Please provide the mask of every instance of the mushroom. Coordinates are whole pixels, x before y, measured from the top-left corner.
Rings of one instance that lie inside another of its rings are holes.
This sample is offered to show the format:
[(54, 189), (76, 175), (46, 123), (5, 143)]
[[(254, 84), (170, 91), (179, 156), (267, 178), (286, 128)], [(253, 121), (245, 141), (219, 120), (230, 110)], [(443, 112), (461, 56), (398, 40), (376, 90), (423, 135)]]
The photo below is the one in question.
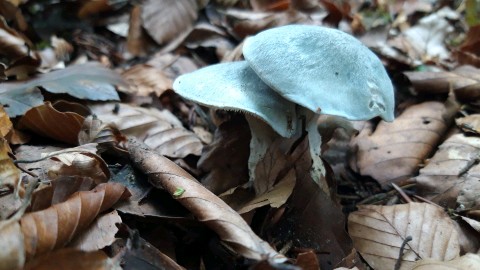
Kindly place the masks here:
[[(305, 129), (308, 133), (310, 144), (310, 150), (313, 161), (312, 170), (313, 179), (319, 180), (318, 172), (323, 174), (324, 167), (320, 159), (320, 136), (316, 129), (316, 125), (319, 113), (340, 116), (352, 120), (366, 120), (379, 116), (388, 121), (394, 121), (394, 93), (392, 84), (383, 65), (376, 55), (354, 37), (336, 29), (307, 25), (288, 25), (267, 30), (246, 39), (243, 48), (243, 53), (250, 66), (263, 81), (283, 97), (298, 105), (296, 115), (308, 119)], [(319, 183), (326, 192), (327, 187)]]
[(177, 93), (185, 98), (210, 108), (241, 112), (245, 114), (250, 127), (252, 137), (250, 143), (250, 154), (248, 163), (250, 179), (252, 182), (256, 165), (264, 156), (269, 146), (278, 135), (285, 137), (292, 137), (296, 132), (297, 121), (295, 104), (283, 98), (264, 83), (249, 66), (246, 61), (240, 61), (213, 65), (205, 67), (194, 72), (179, 76), (174, 82), (173, 89)]
[(321, 139), (316, 126), (319, 113), (341, 116), (351, 120), (366, 120), (379, 116), (388, 121), (393, 121), (394, 100), (393, 87), (381, 62), (372, 52), (353, 37), (338, 30), (315, 26), (297, 25), (290, 25), (267, 30), (245, 40), (243, 51), (246, 61), (219, 64), (206, 67), (189, 74), (182, 75), (175, 80), (173, 87), (176, 92), (186, 98), (212, 108), (240, 111), (245, 113), (252, 135), (250, 146), (249, 168), (250, 180), (254, 180), (255, 166), (264, 156), (268, 147), (278, 136), (287, 137), (300, 136), (305, 130), (308, 134), (311, 156), (313, 161), (311, 175), (328, 195), (328, 186), (320, 180), (325, 170), (320, 158)]

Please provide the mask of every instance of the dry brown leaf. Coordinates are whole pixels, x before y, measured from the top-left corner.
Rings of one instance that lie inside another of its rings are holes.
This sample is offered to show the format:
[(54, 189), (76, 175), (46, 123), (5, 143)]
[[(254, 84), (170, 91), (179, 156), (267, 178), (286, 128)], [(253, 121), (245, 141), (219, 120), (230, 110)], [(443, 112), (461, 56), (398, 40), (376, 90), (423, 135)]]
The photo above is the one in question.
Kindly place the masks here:
[(26, 261), (24, 246), (24, 240), (19, 223), (11, 220), (6, 221), (0, 221), (0, 270), (21, 269)]
[(130, 139), (128, 147), (131, 158), (137, 166), (149, 176), (149, 180), (154, 186), (164, 189), (175, 198), (195, 216), (196, 218), (218, 234), (221, 240), (238, 253), (247, 258), (258, 260), (265, 258), (269, 258), (273, 260), (282, 262), (286, 259), (274, 250), (268, 243), (258, 237), (247, 224), (242, 217), (216, 196), (200, 184), (190, 175), (171, 161), (164, 157), (159, 155), (146, 147)]
[(470, 133), (472, 133), (476, 135), (480, 135), (480, 114), (471, 114), (473, 115), (469, 115), (459, 118), (455, 119), (456, 125), (460, 128), (465, 132)]
[(254, 11), (276, 11), (287, 10), (290, 6), (290, 4), (291, 0), (251, 0), (249, 1)]
[(130, 53), (135, 56), (143, 56), (147, 54), (147, 49), (151, 42), (149, 42), (148, 37), (145, 31), (142, 27), (141, 12), (141, 6), (135, 5), (132, 9), (130, 13), (129, 27), (128, 31), (127, 42), (127, 48)]
[(8, 187), (10, 189), (15, 189), (17, 186), (20, 179), (20, 172), (14, 164), (12, 160), (9, 156), (11, 150), (8, 143), (4, 138), (0, 137), (0, 188)]
[(9, 217), (13, 215), (22, 205), (22, 201), (20, 197), (15, 192), (11, 191), (10, 193), (0, 195), (0, 221), (5, 220)]
[[(44, 182), (48, 180), (47, 175), (49, 168), (56, 165), (58, 162), (51, 159), (42, 159), (42, 155), (45, 153), (58, 151), (63, 149), (63, 148), (52, 146), (39, 146), (25, 145), (21, 145), (15, 149), (15, 156), (18, 163), (18, 166), (22, 168), (22, 170), (28, 171), (34, 175), (23, 174), (23, 177), (30, 182), (36, 178), (35, 175), (38, 176), (39, 180)], [(39, 162), (32, 162), (37, 160)]]
[(444, 93), (449, 93), (450, 90), (454, 90), (456, 97), (465, 102), (476, 102), (480, 96), (480, 69), (470, 66), (461, 66), (450, 72), (404, 72), (412, 84), (416, 92), (421, 93), (429, 93), (433, 94)]
[(458, 51), (454, 51), (460, 64), (470, 64), (480, 68), (480, 29), (480, 25), (474, 25), (469, 28), (467, 35), (464, 41), (460, 47)]
[(49, 102), (45, 102), (44, 104), (33, 108), (26, 112), (26, 113), (21, 119), (19, 123), (19, 127), (28, 129), (39, 135), (57, 140), (63, 142), (74, 145), (78, 144), (78, 134), (82, 126), (85, 117), (73, 112), (62, 112), (58, 110)]
[(123, 78), (130, 84), (130, 88), (132, 93), (136, 95), (143, 96), (148, 96), (153, 93), (158, 97), (166, 90), (172, 89), (172, 80), (169, 79), (162, 70), (145, 64), (140, 64), (132, 67), (122, 73)]
[(469, 253), (458, 258), (447, 262), (429, 259), (420, 260), (413, 266), (412, 270), (433, 270), (431, 269), (440, 270), (463, 270), (480, 269), (480, 255), (476, 254)]
[(0, 18), (0, 50), (2, 55), (6, 57), (13, 61), (28, 56), (29, 51), (29, 45), (32, 49), (32, 43), (25, 37), (14, 29), (9, 27), (6, 22), (2, 15)]
[[(230, 121), (224, 122), (215, 130), (213, 142), (206, 146), (198, 163), (198, 168), (207, 173), (202, 180), (202, 184), (215, 194), (220, 194), (232, 188), (239, 186), (248, 181), (248, 169), (247, 165), (249, 154), (249, 145), (251, 136), (248, 124), (244, 118), (236, 117)], [(233, 156), (231, 153), (235, 153)], [(224, 157), (229, 156), (229, 158)]]
[(160, 154), (174, 158), (182, 158), (190, 154), (200, 156), (203, 146), (199, 138), (193, 133), (185, 129), (177, 118), (168, 110), (147, 109), (139, 107), (135, 107), (125, 104), (110, 104), (105, 104), (91, 105), (92, 112), (101, 120), (105, 123), (114, 123), (123, 134), (129, 136), (133, 136), (142, 141), (150, 147), (154, 149)]
[(79, 10), (78, 9), (77, 15), (79, 18), (84, 19), (89, 16), (92, 15), (99, 13), (108, 11), (112, 9), (108, 0), (84, 0), (83, 2), (82, 0), (82, 5)]
[(69, 248), (65, 248), (39, 257), (32, 261), (27, 263), (25, 267), (26, 270), (40, 270), (63, 269), (90, 270), (121, 270), (120, 261), (118, 260), (109, 258), (103, 251), (86, 252)]
[[(48, 173), (49, 179), (53, 181), (62, 176), (75, 177), (83, 178), (84, 177), (90, 178), (97, 184), (106, 182), (110, 177), (110, 172), (105, 161), (100, 156), (96, 154), (96, 144), (87, 144), (75, 148), (65, 149), (57, 152), (47, 153), (53, 159), (60, 162), (49, 168)], [(91, 150), (86, 147), (94, 147), (94, 150)]]
[(13, 125), (8, 115), (5, 111), (3, 107), (3, 106), (0, 105), (0, 136), (1, 136), (5, 138), (8, 133), (12, 131)]
[(363, 129), (357, 137), (352, 140), (352, 147), (357, 150), (356, 154), (350, 161), (350, 166), (358, 173), (372, 177), (385, 187), (392, 182), (399, 182), (407, 179), (415, 175), (424, 159), (428, 157), (435, 149), (441, 138), (448, 127), (450, 122), (446, 114), (446, 108), (444, 104), (432, 101), (419, 104), (409, 107), (398, 117), (391, 123), (381, 121), (373, 132), (373, 127)]
[(445, 261), (449, 261), (459, 257), (460, 250), (457, 232), (450, 217), (439, 207), (424, 203), (411, 203), (407, 204), (390, 206), (360, 205), (359, 210), (350, 214), (348, 221), (348, 227), (349, 233), (353, 240), (355, 247), (373, 269), (393, 269), (399, 257), (400, 248), (409, 235), (412, 239), (405, 246), (400, 269), (411, 269), (414, 265), (416, 260), (430, 258)]
[(104, 123), (95, 115), (91, 115), (86, 118), (80, 131), (78, 137), (79, 144), (82, 145), (90, 143), (97, 143), (99, 146), (99, 150), (104, 150), (112, 146), (116, 146), (122, 143), (126, 142), (126, 138), (118, 129), (113, 123)]
[(103, 248), (112, 244), (116, 240), (115, 236), (118, 231), (116, 224), (122, 223), (122, 220), (115, 209), (111, 212), (107, 213), (101, 215), (97, 217), (93, 223), (83, 232), (74, 238), (68, 245), (69, 247), (84, 251), (95, 251)]
[(462, 134), (455, 134), (440, 145), (438, 150), (425, 167), (420, 170), (420, 174), (415, 178), (417, 182), (418, 194), (427, 198), (443, 206), (454, 208), (456, 204), (457, 198), (461, 193), (463, 197), (461, 208), (469, 208), (480, 204), (480, 196), (478, 195), (480, 190), (480, 167), (477, 163), (480, 153), (480, 138), (476, 137), (467, 137)]
[(318, 260), (314, 251), (309, 251), (302, 253), (298, 254), (297, 258), (296, 265), (301, 267), (301, 269), (306, 270), (314, 270), (321, 269)]
[(124, 186), (114, 183), (105, 183), (97, 186), (94, 190), (77, 192), (66, 201), (52, 206), (44, 210), (26, 214), (21, 218), (20, 223), (24, 240), (26, 256), (31, 259), (32, 257), (52, 251), (53, 249), (62, 247), (68, 243), (74, 236), (88, 227), (98, 214), (108, 209), (119, 200), (125, 198), (129, 195), (128, 191)]
[(179, 36), (185, 36), (193, 29), (193, 25), (197, 19), (198, 15), (199, 5), (198, 0), (148, 0), (143, 3), (141, 16), (144, 28), (158, 44), (164, 44)]

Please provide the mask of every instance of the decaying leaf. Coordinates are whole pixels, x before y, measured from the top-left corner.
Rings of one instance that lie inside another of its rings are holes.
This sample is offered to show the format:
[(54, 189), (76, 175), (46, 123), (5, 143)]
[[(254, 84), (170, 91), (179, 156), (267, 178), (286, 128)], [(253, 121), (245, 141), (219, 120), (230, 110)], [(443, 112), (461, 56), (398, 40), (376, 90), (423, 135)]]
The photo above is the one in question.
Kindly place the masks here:
[(46, 74), (40, 75), (30, 80), (4, 83), (0, 85), (0, 102), (4, 107), (10, 117), (13, 117), (22, 115), (31, 108), (39, 105), (43, 103), (43, 97), (37, 87), (41, 87), (47, 91), (56, 94), (68, 94), (76, 98), (92, 100), (119, 100), (119, 97), (113, 85), (126, 86), (120, 75), (111, 70), (94, 63), (85, 64), (70, 66), (62, 70), (54, 71)]
[(476, 135), (480, 135), (480, 114), (474, 114), (470, 115), (467, 115), (467, 116), (455, 119), (457, 126), (467, 133), (472, 133)]
[[(349, 233), (353, 240), (355, 247), (373, 269), (394, 269), (397, 259), (401, 257), (401, 269), (412, 269), (418, 259), (434, 259), (444, 261), (449, 261), (458, 258), (460, 251), (457, 233), (452, 221), (442, 209), (434, 205), (423, 203), (411, 203), (401, 205), (387, 206), (365, 205), (359, 206), (359, 210), (350, 214), (348, 222)], [(404, 246), (403, 255), (399, 256), (402, 245)], [(407, 241), (407, 237), (411, 237), (411, 241)]]
[(434, 151), (441, 137), (448, 127), (452, 116), (446, 114), (446, 108), (443, 103), (431, 101), (418, 104), (407, 108), (400, 116), (395, 119), (393, 123), (380, 122), (373, 132), (372, 127), (363, 129), (358, 136), (352, 140), (352, 146), (358, 149), (355, 156), (350, 162), (352, 168), (356, 171), (363, 175), (367, 175), (372, 177), (385, 187), (391, 182), (399, 182), (415, 175), (419, 169), (419, 165)]
[(84, 117), (74, 112), (64, 112), (60, 111), (53, 105), (49, 102), (45, 102), (43, 105), (37, 106), (28, 110), (19, 122), (19, 128), (28, 129), (39, 135), (50, 138), (73, 145), (78, 144), (78, 135), (84, 121)]
[(7, 134), (11, 131), (12, 131), (13, 125), (8, 115), (5, 111), (3, 107), (4, 106), (0, 106), (0, 136), (5, 138)]
[(144, 64), (142, 65), (136, 65), (130, 68), (122, 73), (123, 78), (131, 85), (130, 89), (134, 94), (142, 96), (147, 96), (152, 93), (159, 97), (164, 91), (171, 89), (173, 84), (172, 80), (167, 77), (163, 71), (157, 68)]
[(430, 259), (426, 259), (418, 261), (413, 267), (412, 270), (429, 270), (433, 269), (450, 270), (463, 270), (480, 269), (480, 255), (476, 254), (469, 253), (458, 258), (450, 261), (442, 261)]
[(238, 253), (248, 258), (259, 260), (266, 257), (281, 262), (285, 260), (284, 257), (272, 249), (270, 245), (255, 234), (241, 216), (239, 215), (219, 198), (205, 188), (190, 175), (171, 161), (164, 157), (159, 155), (146, 147), (137, 142), (129, 140), (128, 148), (131, 158), (137, 166), (149, 176), (149, 181), (156, 187), (165, 189), (168, 193), (173, 194), (179, 187), (185, 190), (182, 195), (176, 198), (180, 203), (190, 211), (196, 218), (218, 234), (221, 240)]
[(133, 136), (142, 141), (150, 147), (154, 149), (160, 154), (176, 158), (182, 158), (190, 154), (196, 155), (200, 155), (203, 147), (202, 143), (195, 134), (185, 129), (177, 118), (168, 110), (147, 109), (139, 107), (134, 107), (127, 104), (114, 104), (109, 103), (105, 104), (91, 105), (92, 112), (101, 120), (105, 123), (114, 123), (123, 134), (129, 136)]
[(62, 247), (68, 243), (74, 236), (88, 227), (98, 214), (106, 210), (119, 200), (128, 197), (128, 191), (122, 185), (113, 183), (99, 184), (94, 190), (77, 192), (66, 201), (62, 203), (56, 204), (51, 207), (44, 210), (26, 214), (21, 218), (20, 223), (24, 241), (27, 258), (31, 258), (37, 255), (49, 252), (56, 248)]
[(105, 213), (97, 217), (93, 223), (83, 232), (74, 238), (68, 246), (79, 250), (86, 251), (95, 251), (103, 248), (112, 244), (116, 240), (115, 235), (118, 231), (116, 224), (122, 223), (122, 219), (118, 214), (116, 210), (111, 211), (113, 212)]
[(6, 221), (0, 221), (0, 270), (18, 269), (22, 268), (24, 264), (26, 259), (25, 255), (24, 240), (19, 223), (11, 220)]
[(406, 72), (404, 73), (408, 78), (412, 84), (416, 92), (421, 93), (430, 93), (432, 94), (447, 93), (452, 89), (457, 97), (462, 101), (469, 102), (476, 102), (480, 96), (480, 69), (470, 66), (461, 66), (450, 72), (445, 71), (443, 72)]
[(159, 44), (164, 44), (179, 36), (185, 37), (193, 28), (193, 24), (197, 19), (201, 1), (197, 0), (147, 0), (142, 7), (142, 15), (141, 15), (144, 27), (153, 39)]
[(91, 269), (100, 270), (119, 270), (123, 269), (120, 265), (120, 261), (118, 260), (109, 258), (104, 252), (100, 250), (89, 252), (87, 252), (70, 248), (65, 248), (39, 257), (25, 265), (25, 270), (37, 270), (62, 269), (93, 270)]
[[(206, 146), (198, 163), (198, 168), (207, 173), (202, 180), (202, 184), (215, 194), (219, 194), (236, 187), (248, 181), (248, 169), (247, 165), (249, 153), (249, 144), (251, 136), (248, 124), (244, 118), (239, 117), (235, 117), (232, 121), (228, 121), (223, 123), (215, 130), (213, 142)], [(233, 151), (236, 155), (230, 155)], [(223, 158), (229, 154), (229, 158)]]
[(420, 174), (416, 178), (419, 195), (423, 196), (443, 206), (454, 208), (458, 199), (460, 199), (462, 208), (469, 208), (480, 204), (480, 165), (477, 164), (480, 157), (480, 138), (476, 137), (467, 137), (462, 134), (455, 134), (440, 145), (438, 150), (425, 167), (420, 170)]
[[(126, 138), (118, 129), (113, 123), (104, 123), (95, 115), (91, 115), (86, 118), (80, 131), (78, 135), (78, 141), (80, 145), (91, 143), (95, 143), (99, 145), (99, 148), (103, 148), (107, 148), (111, 146), (115, 146), (126, 141)], [(103, 150), (105, 149), (98, 149)]]
[(5, 139), (0, 137), (0, 188), (8, 187), (9, 189), (13, 189), (17, 187), (18, 182), (20, 179), (20, 172), (14, 164), (12, 160), (9, 156), (11, 150), (8, 143)]

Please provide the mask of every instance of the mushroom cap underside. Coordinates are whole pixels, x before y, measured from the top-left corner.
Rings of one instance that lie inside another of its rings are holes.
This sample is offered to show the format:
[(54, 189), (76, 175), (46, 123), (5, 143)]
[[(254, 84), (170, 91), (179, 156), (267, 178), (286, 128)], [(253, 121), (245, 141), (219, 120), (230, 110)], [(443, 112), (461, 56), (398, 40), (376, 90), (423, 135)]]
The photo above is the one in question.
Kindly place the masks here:
[(264, 82), (286, 99), (309, 109), (314, 112), (341, 116), (351, 120), (366, 120), (379, 116), (388, 121), (394, 121), (394, 93), (392, 84), (383, 65), (376, 55), (354, 37), (341, 31), (324, 27), (303, 25), (289, 25), (267, 30), (246, 39), (243, 48), (243, 53), (250, 66)]
[(187, 99), (208, 107), (233, 111), (237, 111), (249, 114), (261, 119), (267, 123), (279, 134), (284, 137), (291, 137), (295, 132), (297, 118), (295, 114), (295, 104), (283, 98), (262, 81), (249, 66), (246, 61), (217, 64), (208, 66), (187, 74), (181, 75), (174, 81), (173, 88), (175, 92)]

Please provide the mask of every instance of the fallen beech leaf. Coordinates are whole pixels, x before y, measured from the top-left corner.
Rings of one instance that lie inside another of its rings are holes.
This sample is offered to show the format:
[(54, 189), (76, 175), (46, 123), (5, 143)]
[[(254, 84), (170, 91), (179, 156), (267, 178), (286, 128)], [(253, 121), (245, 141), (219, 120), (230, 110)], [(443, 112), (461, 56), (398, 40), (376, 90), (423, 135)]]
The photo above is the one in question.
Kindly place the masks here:
[(103, 248), (112, 244), (116, 240), (115, 236), (118, 231), (116, 224), (122, 223), (122, 220), (115, 209), (111, 212), (107, 213), (98, 216), (92, 224), (90, 224), (88, 228), (77, 236), (69, 243), (69, 247), (84, 251), (95, 251)]
[[(202, 180), (202, 184), (215, 194), (219, 194), (236, 187), (248, 181), (248, 169), (247, 165), (249, 154), (249, 145), (251, 136), (248, 124), (243, 117), (235, 117), (230, 121), (224, 122), (215, 130), (213, 142), (206, 146), (198, 162), (198, 168), (207, 173)], [(233, 150), (236, 155), (229, 155)], [(230, 158), (223, 158), (228, 155)]]
[(381, 121), (374, 131), (370, 128), (363, 129), (357, 137), (352, 140), (352, 147), (357, 150), (356, 154), (350, 161), (350, 165), (354, 170), (362, 175), (367, 175), (372, 177), (376, 180), (384, 187), (388, 186), (392, 182), (399, 182), (415, 175), (424, 159), (428, 157), (435, 148), (449, 125), (451, 115), (446, 115), (447, 110), (443, 103), (431, 101), (419, 104), (409, 107), (398, 117), (391, 123)]
[(242, 217), (221, 200), (195, 180), (194, 178), (174, 163), (166, 158), (161, 156), (137, 142), (130, 140), (128, 146), (128, 150), (132, 159), (137, 166), (149, 176), (149, 180), (155, 187), (165, 189), (168, 193), (172, 194), (180, 187), (186, 191), (176, 199), (196, 217), (200, 221), (217, 233), (222, 241), (227, 244), (230, 248), (247, 258), (260, 260), (266, 257), (275, 261), (284, 262), (285, 258), (274, 250), (268, 243), (258, 237), (247, 224)]
[[(19, 128), (29, 129), (39, 135), (57, 140), (63, 142), (74, 145), (78, 144), (78, 134), (82, 126), (85, 117), (73, 112), (63, 112), (56, 109), (51, 103), (47, 101), (42, 105), (32, 108), (24, 114), (19, 123)], [(61, 128), (58, 127), (60, 123)]]
[(179, 265), (173, 260), (154, 246), (142, 238), (137, 236), (128, 238), (128, 242), (125, 248), (125, 254), (122, 258), (122, 263), (123, 269), (127, 270), (146, 269), (159, 269), (180, 270), (184, 270), (185, 268)]
[(16, 192), (12, 191), (6, 194), (2, 194), (0, 197), (0, 221), (5, 220), (9, 217), (13, 215), (22, 205), (22, 201), (20, 197)]
[(456, 259), (447, 262), (429, 259), (419, 260), (421, 261), (416, 262), (412, 269), (413, 270), (429, 270), (433, 269), (450, 270), (463, 270), (480, 269), (480, 256), (477, 254), (468, 253), (468, 254), (462, 256)]
[(411, 203), (407, 204), (390, 206), (359, 205), (359, 210), (350, 214), (348, 221), (348, 230), (356, 248), (373, 269), (393, 269), (399, 256), (400, 248), (408, 236), (413, 239), (405, 244), (402, 260), (401, 269), (411, 269), (414, 265), (416, 260), (430, 258), (445, 261), (449, 261), (459, 257), (460, 250), (457, 233), (452, 221), (442, 209), (434, 205), (423, 203)]
[(455, 134), (440, 145), (438, 150), (425, 167), (421, 169), (419, 175), (415, 178), (417, 182), (418, 194), (443, 206), (454, 208), (456, 204), (457, 198), (460, 194), (464, 197), (461, 207), (469, 208), (480, 204), (480, 196), (478, 195), (480, 190), (480, 165), (476, 164), (480, 153), (480, 138), (476, 137), (467, 137), (462, 134)]
[(297, 258), (296, 265), (300, 266), (302, 270), (314, 270), (321, 269), (318, 260), (314, 251), (310, 251), (298, 254)]
[(148, 35), (145, 31), (142, 26), (141, 11), (141, 5), (135, 5), (131, 10), (130, 15), (128, 32), (127, 41), (127, 48), (130, 53), (135, 56), (143, 56), (147, 54), (149, 46), (153, 43), (148, 37)]
[(2, 106), (0, 104), (0, 136), (5, 137), (11, 130), (12, 132), (13, 125), (9, 117)]
[[(345, 230), (345, 217), (342, 212), (342, 208), (313, 181), (310, 174), (311, 162), (308, 139), (304, 139), (293, 151), (292, 156), (300, 156), (295, 163), (296, 183), (293, 193), (287, 202), (283, 210), (277, 212), (273, 215), (283, 214), (275, 220), (268, 221), (264, 227), (269, 229), (267, 233), (277, 244), (281, 248), (289, 247), (302, 250), (309, 249), (314, 249), (321, 269), (329, 269), (340, 264), (345, 257), (352, 251), (352, 242)], [(327, 178), (332, 176), (327, 174)], [(272, 212), (277, 209), (271, 209)]]
[(89, 63), (78, 65), (70, 66), (62, 70), (54, 71), (46, 74), (40, 75), (30, 80), (4, 83), (0, 84), (0, 101), (11, 118), (22, 115), (31, 108), (39, 105), (43, 103), (43, 97), (37, 87), (41, 87), (47, 91), (56, 94), (61, 94), (65, 93), (80, 99), (97, 100), (103, 101), (108, 100), (119, 100), (119, 97), (113, 85), (117, 85), (126, 86), (120, 75), (109, 69), (102, 67), (98, 64), (94, 63)]
[(15, 221), (11, 220), (5, 221), (0, 221), (0, 270), (18, 269), (22, 268), (26, 260), (25, 255), (24, 244), (24, 240), (19, 223)]
[(27, 263), (25, 267), (26, 270), (39, 270), (62, 269), (91, 270), (121, 270), (120, 261), (116, 259), (111, 259), (102, 251), (86, 252), (69, 248), (65, 248), (39, 257), (32, 261)]
[(461, 215), (462, 220), (469, 224), (472, 228), (478, 232), (480, 232), (480, 221), (479, 221), (469, 218), (462, 216)]
[(112, 146), (117, 146), (117, 145), (126, 141), (126, 137), (119, 131), (115, 124), (111, 123), (104, 123), (95, 115), (91, 115), (86, 118), (80, 131), (78, 137), (79, 144), (82, 145), (90, 143), (97, 143), (99, 146), (99, 150), (106, 150), (102, 148), (108, 148)]
[(169, 110), (146, 109), (144, 108), (131, 106), (127, 104), (99, 104), (91, 106), (92, 112), (101, 120), (105, 123), (114, 123), (123, 134), (129, 136), (134, 136), (161, 154), (167, 156), (174, 158), (182, 158), (190, 154), (200, 156), (203, 146), (198, 137), (193, 133), (185, 129), (179, 120)]
[(467, 33), (467, 35), (464, 41), (460, 47), (460, 50), (465, 52), (472, 53), (478, 56), (480, 56), (480, 25), (475, 25), (470, 27)]
[(80, 9), (78, 10), (77, 15), (79, 18), (84, 19), (89, 16), (92, 15), (103, 12), (110, 11), (112, 8), (109, 1), (107, 0), (88, 0), (86, 1), (82, 1), (82, 5)]
[(129, 196), (128, 190), (124, 186), (114, 183), (99, 184), (93, 191), (84, 191), (78, 192), (73, 195), (66, 201), (52, 206), (44, 210), (26, 214), (20, 219), (20, 223), (24, 240), (26, 256), (30, 259), (35, 256), (52, 251), (53, 249), (63, 247), (76, 235), (88, 227), (98, 214), (108, 209), (119, 200)]
[(163, 71), (157, 68), (144, 64), (140, 64), (132, 67), (122, 73), (122, 77), (131, 85), (130, 89), (132, 93), (142, 96), (148, 96), (153, 92), (158, 98), (165, 91), (171, 89), (173, 84), (172, 80), (167, 77)]
[(479, 134), (480, 136), (480, 114), (473, 114), (467, 116), (455, 119), (456, 125), (460, 128), (465, 132), (469, 133), (473, 133), (478, 136)]
[(20, 172), (14, 164), (8, 154), (11, 150), (8, 143), (4, 138), (0, 137), (0, 188), (8, 187), (10, 189), (15, 189), (20, 179)]
[(449, 93), (450, 89), (454, 91), (456, 97), (462, 101), (469, 102), (477, 101), (480, 96), (480, 69), (470, 66), (461, 66), (449, 72), (404, 72), (412, 84), (417, 93), (429, 93), (434, 94), (445, 93)]
[[(40, 180), (46, 180), (46, 176), (48, 172), (51, 167), (56, 165), (58, 162), (51, 159), (47, 159), (43, 158), (43, 154), (45, 153), (58, 151), (64, 149), (59, 147), (53, 146), (39, 146), (25, 145), (21, 145), (15, 149), (15, 155), (18, 166), (22, 168), (23, 170), (28, 171), (40, 177)], [(35, 177), (31, 175), (25, 174), (23, 177), (29, 182), (33, 181)]]
[(92, 178), (88, 177), (84, 177), (72, 176), (67, 175), (65, 176), (61, 176), (52, 181), (50, 185), (42, 188), (40, 187), (35, 190), (32, 195), (32, 199), (29, 208), (27, 208), (27, 212), (33, 212), (43, 210), (55, 204), (63, 202), (69, 198), (73, 194), (78, 191), (89, 191), (96, 185)]
[(8, 26), (3, 16), (0, 19), (0, 50), (2, 55), (7, 57), (13, 61), (19, 59), (23, 57), (27, 57), (29, 53), (29, 46), (31, 49), (31, 42), (25, 37), (12, 28)]
[(143, 3), (141, 17), (143, 22), (143, 26), (153, 39), (159, 44), (164, 44), (179, 36), (185, 36), (193, 29), (193, 25), (198, 16), (198, 10), (200, 9), (199, 0), (148, 0)]

